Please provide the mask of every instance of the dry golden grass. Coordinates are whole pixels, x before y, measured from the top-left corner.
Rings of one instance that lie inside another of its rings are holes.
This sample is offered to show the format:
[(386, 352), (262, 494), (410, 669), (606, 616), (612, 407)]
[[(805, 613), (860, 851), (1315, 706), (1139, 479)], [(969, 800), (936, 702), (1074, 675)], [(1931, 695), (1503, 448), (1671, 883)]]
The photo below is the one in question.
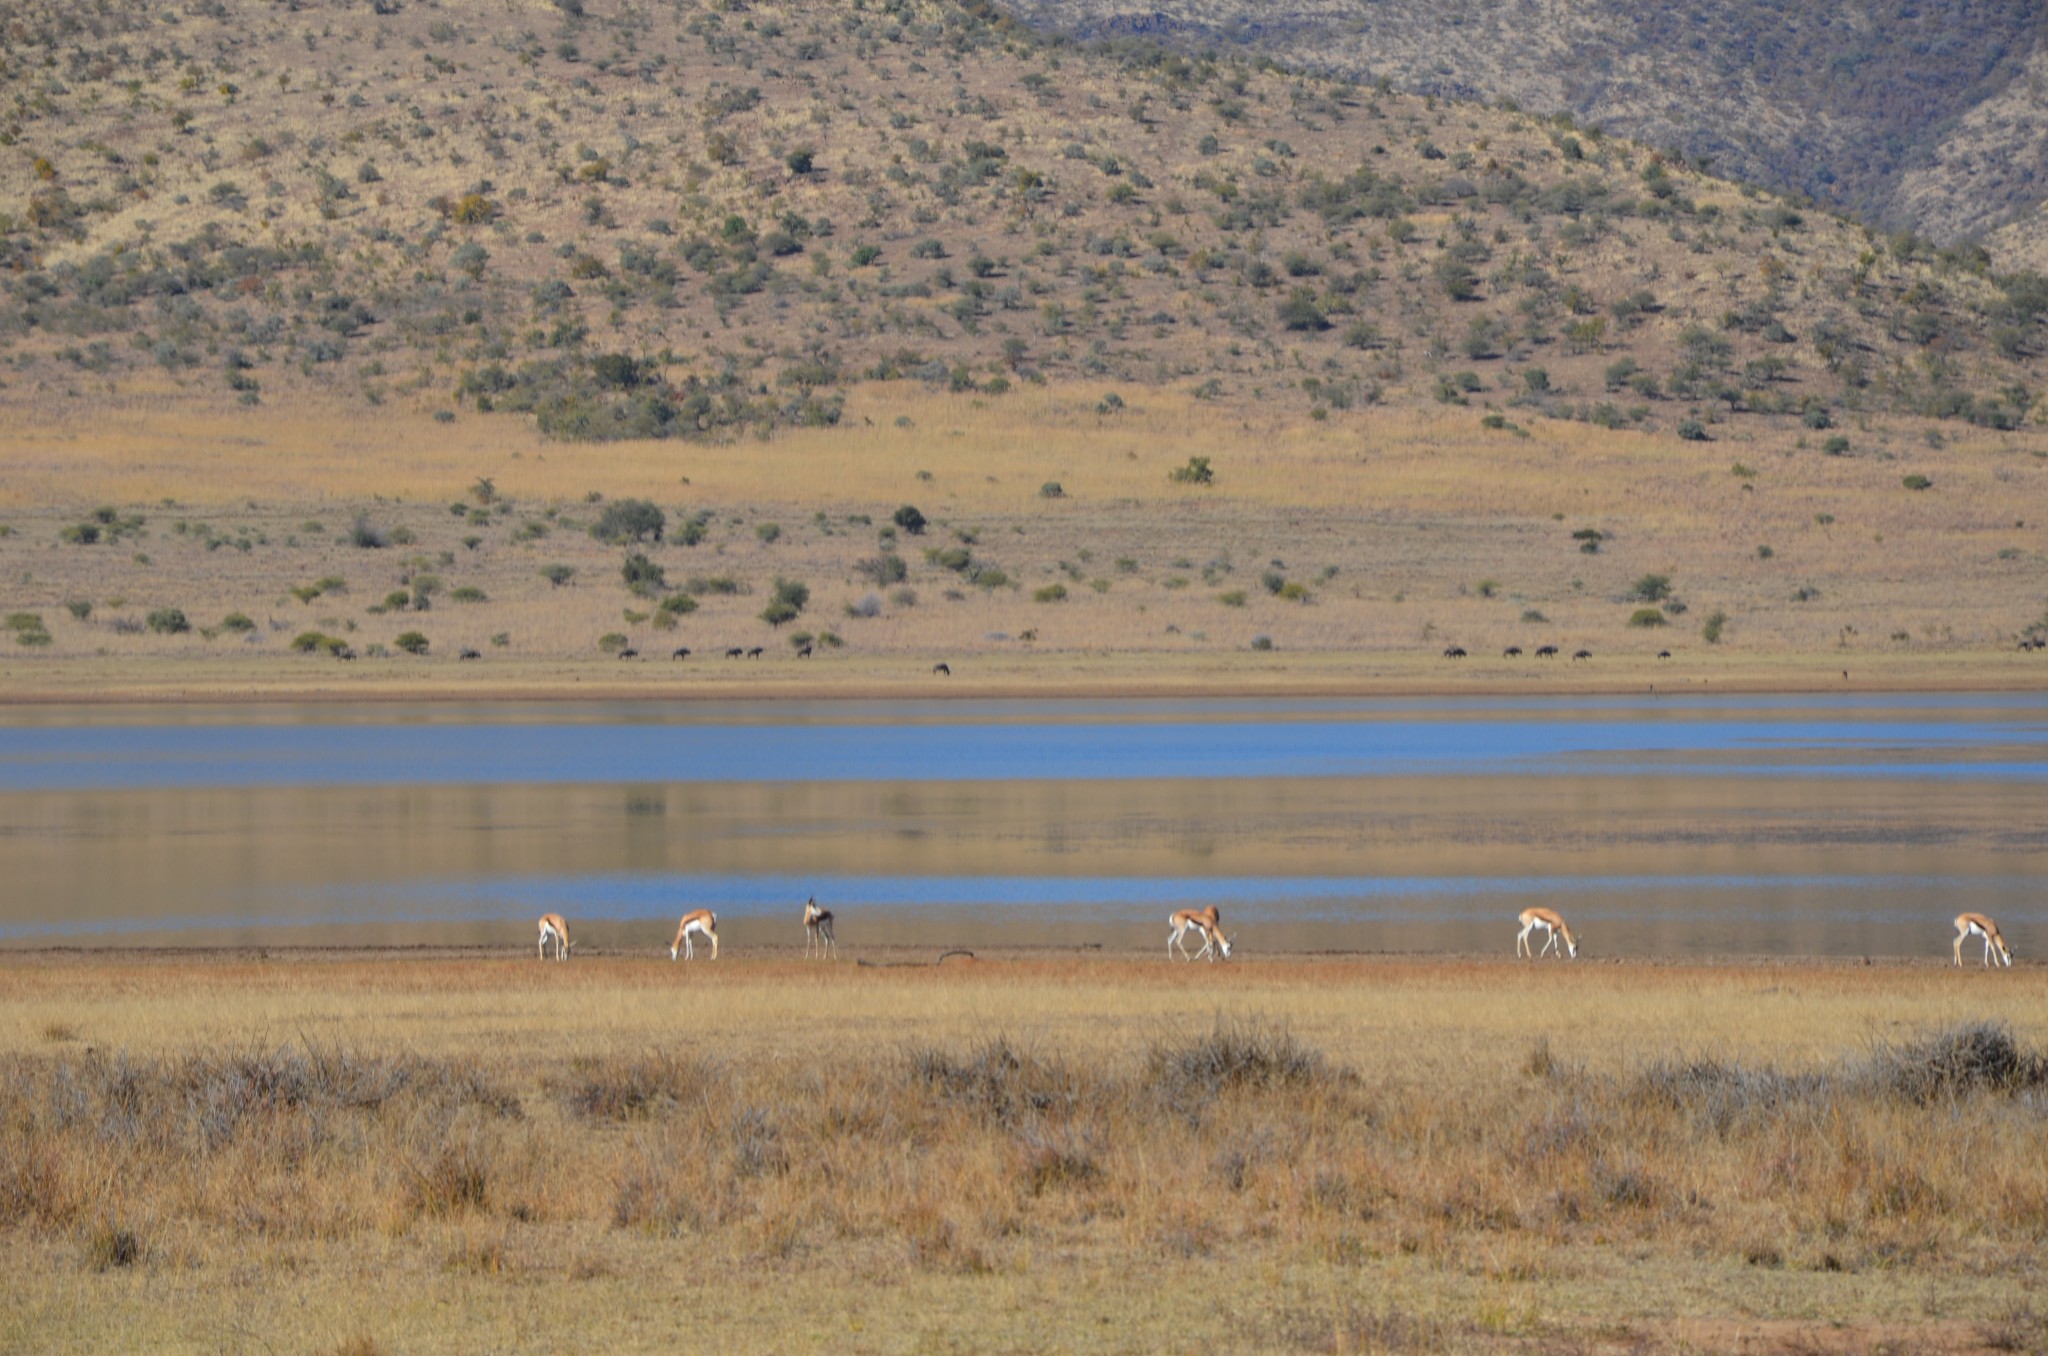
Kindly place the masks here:
[[(2043, 1330), (2022, 1296), (2047, 1208), (2042, 1141), (2032, 1130), (2048, 1001), (2035, 970), (1957, 974), (1939, 967), (1633, 966), (1285, 959), (1218, 966), (1021, 954), (935, 968), (876, 969), (746, 956), (682, 967), (630, 957), (552, 965), (459, 955), (18, 957), (0, 981), (0, 1121), (9, 1137), (0, 1204), (15, 1280), (0, 1339), (14, 1346), (404, 1350), (605, 1348), (1231, 1350), (1714, 1349), (1746, 1322), (1750, 1350), (2025, 1349)], [(1977, 1035), (1945, 1087), (1911, 1080), (1939, 1064), (1917, 1040), (1975, 1023), (2011, 1031), (2019, 1050)], [(1865, 1345), (1814, 1335), (1843, 1320)]]
[[(1618, 690), (1841, 685), (1892, 687), (2034, 685), (2039, 665), (2011, 645), (2043, 612), (2034, 579), (2041, 525), (2023, 516), (2048, 470), (2024, 437), (1996, 433), (1913, 450), (1913, 425), (1876, 425), (1872, 443), (1898, 460), (1824, 458), (1767, 438), (1735, 447), (1531, 420), (1527, 438), (1481, 427), (1469, 411), (1347, 415), (1316, 423), (1155, 393), (1106, 418), (1083, 391), (1057, 388), (994, 400), (863, 391), (855, 426), (718, 447), (618, 444), (602, 460), (410, 417), (279, 425), (290, 446), (246, 444), (193, 455), (210, 434), (169, 421), (104, 457), (74, 453), (49, 427), (27, 430), (8, 450), (0, 604), (42, 617), (50, 645), (0, 647), (0, 679), (15, 698), (199, 693), (928, 692), (933, 661), (949, 660), (960, 691)], [(730, 576), (743, 592), (700, 595), (698, 610), (665, 631), (619, 577), (621, 550), (589, 538), (593, 495), (652, 498), (671, 518), (709, 514), (704, 543), (650, 547), (675, 590), (694, 577)], [(625, 634), (647, 659), (762, 645), (772, 660), (742, 673), (715, 665), (619, 665), (596, 648), (606, 633)], [(1657, 631), (1630, 628), (1630, 589), (1643, 574), (1665, 574), (1690, 609)], [(61, 543), (60, 533), (102, 503), (148, 520), (140, 533), (90, 547)], [(777, 576), (806, 581), (813, 601), (797, 623), (775, 630), (757, 617)], [(341, 636), (369, 658), (350, 668), (288, 651), (304, 629)], [(924, 555), (964, 544), (1009, 582), (979, 588)], [(423, 573), (441, 581), (431, 612), (370, 612)], [(1591, 648), (1595, 665), (1499, 660), (1504, 648)], [(877, 587), (857, 566), (885, 549), (905, 558), (905, 585)], [(367, 552), (345, 542), (357, 516), (413, 542)], [(1194, 454), (1211, 458), (1218, 480), (1207, 488), (1171, 484), (1166, 473)], [(885, 538), (890, 514), (909, 501), (933, 520), (925, 536)], [(793, 665), (788, 634), (833, 631), (846, 643)], [(196, 633), (155, 637), (140, 628), (149, 611), (183, 609)], [(433, 642), (427, 660), (374, 655), (414, 628)], [(258, 623), (254, 634), (203, 634), (236, 610)], [(329, 577), (347, 587), (302, 603), (289, 590)], [(1936, 488), (1915, 494), (1899, 484), (1902, 464), (1930, 474)], [(1305, 602), (1269, 594), (1267, 575), (1306, 587)], [(1702, 620), (1718, 611), (1728, 618), (1720, 644), (1703, 640)], [(1571, 534), (1590, 526), (1608, 538), (1589, 556)], [(539, 571), (559, 561), (577, 574), (557, 589)], [(498, 495), (487, 515), (471, 494), (484, 479)], [(1451, 643), (1475, 656), (1458, 667), (1437, 658)]]

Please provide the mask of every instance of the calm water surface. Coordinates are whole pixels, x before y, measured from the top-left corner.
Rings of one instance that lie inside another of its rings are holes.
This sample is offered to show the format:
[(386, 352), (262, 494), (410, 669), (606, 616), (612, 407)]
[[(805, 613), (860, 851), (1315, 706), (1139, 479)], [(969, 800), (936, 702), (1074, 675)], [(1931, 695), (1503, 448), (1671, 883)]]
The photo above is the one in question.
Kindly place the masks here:
[(680, 911), (714, 907), (730, 946), (801, 943), (800, 903), (812, 893), (839, 911), (843, 944), (1077, 941), (1162, 947), (1171, 909), (1215, 902), (1246, 949), (1480, 950), (1512, 947), (1514, 913), (1531, 902), (1567, 910), (1593, 954), (1709, 953), (1942, 954), (1959, 909), (1994, 913), (2022, 956), (2048, 929), (2037, 886), (2048, 860), (2048, 697), (636, 704), (40, 710), (0, 715), (0, 944), (530, 942), (531, 917), (554, 908), (573, 918), (583, 947), (663, 945)]

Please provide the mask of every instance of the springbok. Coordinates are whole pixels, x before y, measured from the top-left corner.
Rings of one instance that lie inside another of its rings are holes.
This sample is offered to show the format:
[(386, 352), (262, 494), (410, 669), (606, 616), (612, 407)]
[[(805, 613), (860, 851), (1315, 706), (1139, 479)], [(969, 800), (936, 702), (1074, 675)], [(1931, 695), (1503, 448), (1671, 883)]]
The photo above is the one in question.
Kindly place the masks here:
[(804, 919), (807, 936), (806, 958), (812, 954), (813, 944), (816, 944), (819, 956), (829, 955), (836, 960), (836, 943), (833, 932), (834, 916), (832, 911), (819, 906), (813, 897), (807, 900), (804, 911)]
[(677, 960), (679, 951), (684, 959), (694, 959), (693, 934), (703, 936), (709, 940), (712, 950), (712, 959), (717, 959), (719, 944), (716, 928), (717, 921), (714, 913), (707, 909), (698, 909), (685, 914), (680, 921), (677, 933), (671, 947), (671, 961)]
[(538, 921), (539, 935), (538, 950), (540, 959), (547, 960), (550, 941), (554, 942), (556, 950), (555, 960), (566, 960), (573, 946), (566, 921), (560, 914), (551, 912), (542, 916)]
[(1982, 913), (1966, 912), (1954, 918), (1956, 933), (1953, 945), (1955, 965), (1962, 966), (1961, 948), (1965, 940), (1973, 935), (1982, 937), (1984, 942), (1983, 964), (1990, 967), (1994, 954), (2003, 966), (2009, 967), (2013, 964), (2011, 952), (2001, 935), (1997, 923)]
[[(1521, 926), (1517, 941), (1517, 955), (1537, 958), (1555, 948), (1559, 958), (1576, 958), (1577, 946), (1575, 938), (1563, 918), (1556, 911), (1543, 907), (1531, 907), (1523, 910), (1517, 917)], [(1543, 949), (1532, 953), (1530, 941), (1531, 931), (1542, 929), (1550, 934)]]
[[(1192, 960), (1204, 957), (1214, 962), (1220, 949), (1222, 958), (1228, 959), (1233, 946), (1221, 929), (1218, 907), (1212, 905), (1200, 910), (1184, 909), (1175, 912), (1169, 920), (1172, 930), (1168, 946), (1168, 955), (1171, 960), (1177, 947), (1182, 958)], [(1204, 947), (1190, 956), (1182, 939), (1188, 931), (1193, 931), (1204, 940)]]

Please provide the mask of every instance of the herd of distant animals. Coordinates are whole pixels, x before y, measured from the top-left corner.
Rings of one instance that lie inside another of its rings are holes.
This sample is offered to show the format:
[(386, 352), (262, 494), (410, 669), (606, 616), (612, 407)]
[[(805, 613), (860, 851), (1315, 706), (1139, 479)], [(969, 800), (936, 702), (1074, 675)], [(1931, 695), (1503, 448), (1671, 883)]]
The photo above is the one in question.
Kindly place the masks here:
[[(1212, 904), (1202, 909), (1179, 909), (1169, 918), (1168, 960), (1229, 959), (1234, 946), (1221, 927), (1219, 908)], [(1558, 911), (1534, 905), (1517, 914), (1516, 956), (1537, 959), (1549, 953), (1560, 959), (1576, 959), (1580, 947), (1571, 928)], [(1983, 966), (2012, 966), (2014, 957), (1994, 920), (1981, 913), (1965, 912), (1953, 919), (1956, 934), (1952, 949), (1956, 966), (1963, 966), (1962, 947), (1973, 936), (1983, 939)], [(695, 909), (683, 915), (670, 948), (672, 961), (694, 959), (694, 939), (700, 936), (709, 943), (714, 961), (720, 953), (716, 914), (708, 909)], [(836, 959), (835, 915), (809, 897), (803, 908), (807, 956)], [(566, 960), (573, 946), (564, 916), (550, 912), (539, 919), (539, 959)], [(1191, 954), (1186, 944), (1189, 933), (1203, 945)], [(1541, 949), (1533, 947), (1532, 933), (1547, 934)]]

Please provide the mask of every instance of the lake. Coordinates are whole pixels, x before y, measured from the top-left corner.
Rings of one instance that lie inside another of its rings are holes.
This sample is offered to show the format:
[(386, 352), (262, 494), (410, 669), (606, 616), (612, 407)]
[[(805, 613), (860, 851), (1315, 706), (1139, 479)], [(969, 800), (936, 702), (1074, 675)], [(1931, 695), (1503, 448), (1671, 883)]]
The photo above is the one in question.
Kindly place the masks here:
[(2023, 957), (2048, 930), (2038, 883), (2048, 862), (2048, 696), (1839, 697), (444, 704), (15, 708), (0, 713), (0, 945), (491, 944), (531, 948), (533, 917), (552, 909), (571, 917), (581, 948), (664, 948), (681, 911), (715, 908), (728, 948), (802, 944), (801, 902), (813, 894), (839, 914), (842, 945), (1092, 944), (1164, 948), (1171, 909), (1214, 902), (1242, 950), (1511, 951), (1516, 911), (1537, 902), (1565, 911), (1589, 955), (1946, 955), (1956, 911), (1992, 913)]

